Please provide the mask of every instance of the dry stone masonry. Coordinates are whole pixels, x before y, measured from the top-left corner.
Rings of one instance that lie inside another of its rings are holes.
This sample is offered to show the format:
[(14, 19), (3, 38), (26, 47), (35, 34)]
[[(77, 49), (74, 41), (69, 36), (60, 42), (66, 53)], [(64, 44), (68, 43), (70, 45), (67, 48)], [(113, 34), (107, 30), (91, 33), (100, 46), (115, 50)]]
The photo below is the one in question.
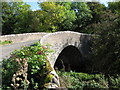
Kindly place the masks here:
[(49, 54), (48, 57), (49, 60), (52, 66), (54, 67), (54, 65), (56, 61), (57, 58), (64, 48), (68, 47), (69, 46), (73, 46), (75, 47), (81, 52), (82, 56), (82, 57), (86, 57), (88, 53), (89, 49), (88, 43), (90, 39), (90, 35), (76, 32), (66, 31), (62, 31), (60, 32), (50, 33), (42, 37), (41, 41), (40, 41), (42, 45), (47, 45), (47, 44), (51, 45), (48, 47), (55, 52)]
[[(78, 56), (82, 59), (79, 60), (83, 60), (83, 58), (87, 57), (88, 53), (90, 49), (88, 44), (90, 39), (90, 37), (91, 35), (81, 33), (68, 31), (62, 31), (58, 32), (52, 33), (47, 34), (42, 37), (40, 42), (41, 42), (42, 45), (47, 45), (48, 43), (48, 47), (52, 50), (54, 51), (51, 54), (50, 52), (48, 56), (47, 56), (52, 68), (53, 68), (53, 71), (52, 72), (56, 73), (54, 67), (55, 64), (58, 57), (63, 50), (67, 47), (72, 46), (78, 49), (81, 55), (82, 56)], [(57, 81), (55, 82), (57, 86), (59, 82), (59, 78), (58, 75), (54, 74), (54, 77), (53, 78)], [(81, 61), (78, 61), (72, 60), (71, 64), (74, 63), (74, 65), (78, 65), (80, 64), (79, 62)], [(67, 62), (67, 61), (64, 56), (64, 61), (65, 59), (66, 61), (65, 61), (63, 62)], [(53, 89), (54, 88), (57, 88), (55, 87), (53, 85)], [(47, 86), (50, 87), (52, 88), (51, 86)]]

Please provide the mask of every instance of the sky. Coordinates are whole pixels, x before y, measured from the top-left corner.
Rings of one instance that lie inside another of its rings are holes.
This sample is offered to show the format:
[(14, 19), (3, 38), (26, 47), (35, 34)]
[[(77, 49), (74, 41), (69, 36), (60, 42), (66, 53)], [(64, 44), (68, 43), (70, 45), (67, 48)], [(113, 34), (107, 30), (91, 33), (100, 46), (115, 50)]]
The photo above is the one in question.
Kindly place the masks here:
[(37, 3), (38, 2), (25, 2), (31, 6), (31, 10), (34, 10), (32, 11), (36, 10), (40, 9), (40, 8)]
[[(34, 11), (40, 9), (40, 8), (37, 3), (37, 0), (34, 0), (34, 2), (30, 2), (29, 0), (23, 0), (23, 2), (25, 2), (30, 5), (32, 10)], [(107, 0), (96, 0), (99, 1), (106, 6), (107, 6), (107, 2), (106, 4)]]

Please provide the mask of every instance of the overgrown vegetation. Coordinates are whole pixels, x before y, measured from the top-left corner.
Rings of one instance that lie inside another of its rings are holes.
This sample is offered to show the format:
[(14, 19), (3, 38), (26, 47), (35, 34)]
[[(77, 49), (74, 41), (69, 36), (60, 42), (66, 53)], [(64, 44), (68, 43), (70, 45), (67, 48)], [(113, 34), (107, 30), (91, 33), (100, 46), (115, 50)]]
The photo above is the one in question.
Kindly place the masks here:
[[(109, 74), (114, 75), (119, 74), (120, 76), (120, 11), (119, 13), (120, 7), (119, 9), (120, 2), (116, 2), (114, 3), (109, 3), (109, 10), (103, 11), (103, 12), (99, 17), (100, 19), (98, 23), (93, 23), (93, 24), (86, 27), (86, 29), (91, 31), (95, 34), (92, 36), (91, 43), (91, 50), (89, 59), (90, 61), (89, 63), (87, 67), (87, 71), (92, 72), (90, 73), (101, 72), (105, 74)], [(91, 61), (91, 65), (90, 65), (90, 63)], [(117, 6), (119, 7), (116, 7)], [(115, 8), (117, 9), (114, 9)]]
[(58, 74), (60, 78), (60, 81), (61, 87), (65, 87), (71, 89), (81, 89), (85, 88), (83, 89), (87, 88), (85, 89), (89, 88), (87, 89), (93, 88), (97, 88), (95, 89), (100, 88), (106, 88), (104, 89), (109, 88), (114, 88), (119, 89), (120, 87), (120, 76), (116, 76), (116, 77), (111, 76), (108, 78), (103, 74), (94, 74), (80, 73), (74, 72), (70, 71), (72, 72), (57, 71)]
[(49, 82), (51, 78), (47, 78), (49, 77), (48, 75), (51, 70), (52, 72), (52, 69), (48, 61), (47, 60), (47, 56), (46, 58), (47, 53), (49, 53), (52, 51), (40, 45), (39, 41), (37, 44), (36, 42), (33, 46), (27, 47), (22, 47), (21, 50), (17, 50), (13, 52), (12, 53), (10, 58), (8, 59), (4, 59), (2, 62), (2, 86), (3, 90), (12, 89), (27, 89), (25, 88), (34, 89), (40, 89), (44, 88), (44, 84), (48, 83), (48, 80)]
[[(104, 87), (105, 88), (109, 87), (116, 88), (120, 88), (120, 84), (119, 86), (120, 80), (120, 2), (112, 2), (108, 3), (108, 7), (106, 7), (98, 2), (86, 2), (88, 3), (82, 2), (46, 2), (38, 3), (41, 9), (39, 10), (34, 11), (30, 10), (30, 6), (29, 5), (24, 3), (25, 2), (2, 2), (2, 34), (20, 33), (31, 32), (44, 32), (67, 31), (73, 31), (85, 33), (92, 34), (94, 35), (91, 40), (91, 48), (90, 57), (88, 57), (86, 64), (86, 68), (85, 72), (92, 73), (103, 73), (101, 74), (97, 74), (93, 75), (71, 72), (58, 72), (61, 77), (62, 78), (63, 78), (61, 82), (65, 82), (66, 83), (62, 86), (65, 86), (69, 88), (77, 88), (82, 87), (80, 88), (95, 87), (100, 88)], [(45, 52), (47, 52), (48, 51), (39, 44), (35, 44), (35, 46), (27, 47), (22, 48), (20, 51), (15, 51), (12, 55), (12, 57), (6, 60), (3, 60), (3, 88), (11, 88), (11, 83), (14, 88), (25, 88), (27, 87), (31, 89), (36, 89), (41, 87), (45, 83), (43, 79), (45, 77), (46, 73), (46, 71), (42, 69), (47, 65), (46, 64), (47, 61)], [(19, 79), (23, 80), (19, 82), (19, 83), (24, 86), (19, 86), (17, 81), (15, 80), (19, 80)], [(23, 70), (23, 68), (29, 69), (23, 72), (19, 70)], [(20, 72), (22, 76), (23, 77), (18, 77), (20, 76), (16, 74)], [(10, 42), (4, 41), (6, 42), (0, 42), (0, 44), (3, 43), (12, 43)], [(44, 77), (41, 77), (41, 73), (44, 76)], [(28, 73), (27, 77), (26, 78), (26, 73)], [(48, 82), (50, 80), (44, 80)], [(23, 64), (22, 65), (23, 62), (27, 62)], [(13, 77), (13, 81), (11, 81), (12, 79)], [(65, 76), (66, 74), (67, 78)]]
[(0, 45), (11, 44), (13, 42), (11, 41), (0, 41)]

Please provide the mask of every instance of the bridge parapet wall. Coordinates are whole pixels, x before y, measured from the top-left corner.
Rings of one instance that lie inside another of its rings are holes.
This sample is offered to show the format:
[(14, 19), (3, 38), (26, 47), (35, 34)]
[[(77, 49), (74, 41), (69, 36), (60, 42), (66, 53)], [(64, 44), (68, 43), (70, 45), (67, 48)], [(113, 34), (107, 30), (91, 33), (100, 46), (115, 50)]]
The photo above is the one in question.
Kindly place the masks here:
[(49, 33), (39, 32), (37, 33), (28, 33), (20, 34), (16, 34), (6, 35), (0, 36), (0, 41), (6, 41), (4, 40), (10, 41), (14, 42), (12, 43), (25, 42), (27, 41), (40, 39), (45, 35)]

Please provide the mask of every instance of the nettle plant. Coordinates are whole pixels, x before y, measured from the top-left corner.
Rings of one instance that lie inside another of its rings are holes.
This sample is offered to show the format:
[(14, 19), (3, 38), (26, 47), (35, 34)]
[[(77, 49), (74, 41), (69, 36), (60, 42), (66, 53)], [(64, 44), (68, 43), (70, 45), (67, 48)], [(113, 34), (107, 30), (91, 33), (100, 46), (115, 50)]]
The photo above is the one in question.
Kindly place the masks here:
[[(19, 50), (15, 50), (15, 51), (11, 53), (11, 57), (8, 59), (4, 59), (2, 62), (2, 83), (3, 89), (27, 89), (25, 88), (32, 89), (40, 89), (44, 88), (44, 84), (46, 83), (45, 80), (46, 77), (47, 79), (47, 76), (52, 69), (50, 65), (48, 60), (47, 59), (47, 54), (54, 51), (51, 50), (47, 48), (49, 47), (47, 46), (45, 47), (43, 46), (38, 42), (33, 45), (28, 47), (27, 45), (27, 47), (23, 47)], [(48, 79), (47, 81), (49, 81)]]

